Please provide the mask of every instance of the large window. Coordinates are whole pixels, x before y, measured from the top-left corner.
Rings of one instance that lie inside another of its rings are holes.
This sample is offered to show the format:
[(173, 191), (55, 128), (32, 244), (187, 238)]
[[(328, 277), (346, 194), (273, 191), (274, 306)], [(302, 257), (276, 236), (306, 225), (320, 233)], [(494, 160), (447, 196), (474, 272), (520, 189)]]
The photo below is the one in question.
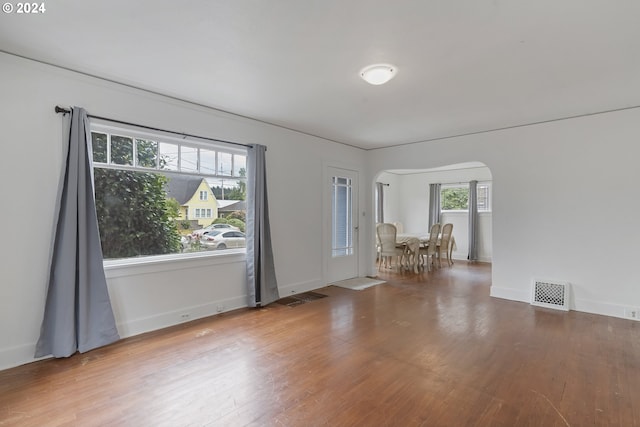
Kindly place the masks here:
[[(92, 134), (96, 206), (104, 259), (110, 259), (169, 254), (189, 253), (215, 249), (219, 250), (234, 247), (244, 247), (245, 212), (224, 210), (220, 206), (232, 204), (232, 200), (244, 200), (246, 185), (246, 149), (200, 141), (186, 141), (172, 137), (143, 133), (139, 131), (92, 124)], [(237, 232), (233, 246), (226, 242), (224, 236), (212, 232), (222, 225)], [(228, 199), (222, 204), (220, 199)]]
[[(441, 187), (441, 209), (443, 212), (448, 211), (468, 211), (469, 193), (469, 188), (468, 184), (443, 184)], [(478, 212), (491, 211), (490, 183), (486, 182), (482, 182), (477, 184), (478, 208)]]

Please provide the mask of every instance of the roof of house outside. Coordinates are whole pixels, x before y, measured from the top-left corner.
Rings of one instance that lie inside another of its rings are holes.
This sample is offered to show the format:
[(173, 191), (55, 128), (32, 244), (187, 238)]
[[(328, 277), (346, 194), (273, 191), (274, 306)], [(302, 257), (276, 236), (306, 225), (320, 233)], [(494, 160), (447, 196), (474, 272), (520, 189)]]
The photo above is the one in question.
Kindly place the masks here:
[(228, 200), (224, 202), (234, 202), (232, 203), (223, 205), (222, 207), (221, 201), (217, 201), (219, 202), (219, 206), (218, 211), (221, 212), (228, 212), (246, 210), (246, 202), (241, 200), (242, 201), (234, 200)]
[(168, 182), (166, 186), (167, 197), (170, 197), (176, 199), (180, 205), (186, 204), (193, 196), (204, 179), (198, 177), (176, 176), (168, 176)]

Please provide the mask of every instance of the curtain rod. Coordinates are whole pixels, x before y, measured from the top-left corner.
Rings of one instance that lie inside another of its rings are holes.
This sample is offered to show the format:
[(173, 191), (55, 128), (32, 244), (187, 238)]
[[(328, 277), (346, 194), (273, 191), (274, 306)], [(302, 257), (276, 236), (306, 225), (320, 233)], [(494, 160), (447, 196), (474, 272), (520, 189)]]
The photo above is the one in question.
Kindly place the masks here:
[[(114, 119), (91, 115), (88, 114), (88, 118), (92, 118), (107, 121), (114, 123), (138, 127), (149, 130), (164, 132), (182, 136), (196, 138), (209, 141), (218, 142), (240, 146), (248, 148), (252, 148), (252, 146), (248, 144), (244, 144), (230, 141), (201, 136), (175, 131), (142, 125)], [(67, 114), (71, 113), (72, 110), (58, 106), (55, 106), (55, 112), (58, 113)]]
[[(460, 182), (447, 182), (439, 183), (442, 185), (453, 185), (464, 184), (468, 184), (472, 181), (464, 181)], [(477, 181), (479, 183), (485, 183), (493, 181), (491, 180), (474, 180)]]
[(388, 183), (376, 182), (376, 184), (380, 184), (384, 186), (390, 186), (390, 184)]

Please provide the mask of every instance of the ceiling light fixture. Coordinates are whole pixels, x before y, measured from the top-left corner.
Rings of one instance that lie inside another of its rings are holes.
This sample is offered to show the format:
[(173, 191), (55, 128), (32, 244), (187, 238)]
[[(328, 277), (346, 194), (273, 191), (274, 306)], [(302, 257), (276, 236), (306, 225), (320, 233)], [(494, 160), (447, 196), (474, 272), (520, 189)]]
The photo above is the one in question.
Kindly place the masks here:
[(364, 68), (360, 71), (360, 76), (367, 82), (373, 85), (379, 85), (383, 84), (387, 82), (393, 78), (397, 72), (397, 67), (390, 64), (373, 64), (375, 65), (370, 65)]

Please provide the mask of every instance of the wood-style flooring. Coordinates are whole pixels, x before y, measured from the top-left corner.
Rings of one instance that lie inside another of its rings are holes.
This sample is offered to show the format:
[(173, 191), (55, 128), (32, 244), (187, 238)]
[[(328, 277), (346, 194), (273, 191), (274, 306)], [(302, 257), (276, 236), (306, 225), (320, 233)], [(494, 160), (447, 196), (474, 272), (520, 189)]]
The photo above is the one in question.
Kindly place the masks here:
[(388, 282), (359, 292), (330, 286), (315, 291), (329, 296), (292, 307), (275, 303), (263, 309), (244, 309), (127, 339), (110, 346), (66, 359), (41, 361), (0, 372), (0, 427), (9, 426), (371, 426), (544, 426), (640, 426), (640, 322), (575, 312), (561, 312), (489, 297), (490, 265), (456, 262), (454, 266), (420, 274), (384, 272), (379, 276)]

